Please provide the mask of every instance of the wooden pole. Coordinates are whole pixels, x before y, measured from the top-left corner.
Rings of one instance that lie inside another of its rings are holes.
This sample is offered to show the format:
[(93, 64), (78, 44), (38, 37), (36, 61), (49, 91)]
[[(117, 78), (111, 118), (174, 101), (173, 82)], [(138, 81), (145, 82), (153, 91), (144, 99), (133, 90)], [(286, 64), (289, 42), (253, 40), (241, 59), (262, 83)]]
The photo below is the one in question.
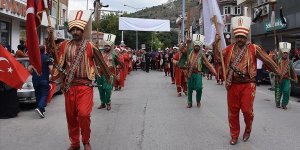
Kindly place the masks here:
[[(218, 44), (218, 49), (220, 53), (222, 68), (224, 80), (226, 83), (226, 75), (225, 72), (226, 74), (225, 68), (224, 61), (223, 57), (224, 59), (223, 55), (223, 51), (221, 50), (219, 49), (221, 49), (221, 45), (219, 44), (221, 44), (219, 40), (218, 42), (217, 46)], [(213, 17), (213, 21), (216, 29), (216, 33), (220, 36), (224, 36), (225, 35), (220, 35), (219, 26), (217, 22), (217, 18), (215, 14)]]
[(52, 28), (51, 18), (49, 17), (51, 17), (49, 13), (48, 3), (47, 0), (43, 0), (46, 13), (48, 22), (48, 26), (51, 26)]
[[(273, 29), (274, 43), (274, 47), (275, 47), (274, 52), (276, 59), (275, 57), (275, 62), (278, 66), (279, 61), (278, 60), (279, 55), (279, 51), (277, 47), (277, 43), (276, 28), (276, 17), (275, 17)], [(273, 2), (275, 3), (271, 3), (272, 7), (272, 12), (274, 11), (275, 14), (275, 4), (277, 3)], [(278, 84), (279, 82), (278, 78), (275, 78), (275, 84)]]
[(190, 0), (187, 0), (187, 31), (188, 29), (187, 33), (187, 37), (185, 38), (188, 40), (184, 40), (188, 43), (186, 43), (187, 45), (187, 55), (190, 53), (191, 43), (192, 40), (190, 34), (191, 34), (190, 31), (190, 19), (191, 21), (190, 16), (191, 16), (190, 13), (191, 13), (190, 10)]
[[(100, 11), (99, 10), (100, 0), (98, 1), (99, 0), (95, 0), (95, 6), (94, 10), (95, 8), (94, 12), (96, 12), (96, 19), (95, 17), (96, 22), (96, 26), (97, 34), (96, 39), (97, 37), (97, 42), (98, 46), (100, 45), (99, 34), (99, 26), (100, 22), (99, 24), (100, 18)], [(100, 47), (96, 47), (98, 48)]]
[[(54, 63), (57, 64), (58, 64), (58, 57), (56, 51), (56, 45), (54, 39), (54, 34), (55, 33), (51, 32), (47, 40), (47, 47), (50, 51), (54, 59)], [(43, 0), (46, 13), (48, 22), (48, 27), (52, 27), (51, 17), (49, 11), (47, 0)]]
[[(276, 28), (276, 18), (275, 21), (273, 29), (274, 42), (275, 46), (275, 50), (279, 50), (277, 48), (277, 41)], [(272, 12), (275, 11), (275, 3), (272, 3)]]

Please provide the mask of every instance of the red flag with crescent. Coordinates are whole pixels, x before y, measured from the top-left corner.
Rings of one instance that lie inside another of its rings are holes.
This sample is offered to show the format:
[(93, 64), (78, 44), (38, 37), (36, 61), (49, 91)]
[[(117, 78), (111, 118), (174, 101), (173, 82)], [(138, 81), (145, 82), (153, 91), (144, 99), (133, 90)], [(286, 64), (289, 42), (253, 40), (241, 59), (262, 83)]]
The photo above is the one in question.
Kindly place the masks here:
[(22, 86), (29, 76), (30, 75), (27, 69), (14, 58), (5, 48), (0, 45), (0, 81), (1, 81), (13, 88), (20, 89)]
[(45, 8), (44, 9), (44, 4), (43, 0), (27, 0), (26, 20), (26, 46), (28, 50), (28, 57), (29, 55), (30, 62), (40, 75), (42, 73), (42, 69), (40, 53), (39, 46), (39, 41), (37, 31), (37, 27), (41, 24), (42, 18), (42, 13)]
[(56, 82), (50, 81), (49, 84), (49, 92), (47, 100), (47, 103), (50, 103), (54, 94), (56, 87), (57, 83), (56, 85)]

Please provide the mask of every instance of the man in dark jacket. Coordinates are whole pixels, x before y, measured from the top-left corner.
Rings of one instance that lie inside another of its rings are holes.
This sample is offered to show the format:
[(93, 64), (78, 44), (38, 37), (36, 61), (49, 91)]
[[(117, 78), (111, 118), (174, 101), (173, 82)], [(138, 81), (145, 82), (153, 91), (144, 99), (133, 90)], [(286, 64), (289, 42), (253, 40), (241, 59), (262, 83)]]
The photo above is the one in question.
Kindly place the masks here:
[(45, 54), (45, 46), (40, 46), (41, 57), (42, 65), (42, 74), (39, 74), (37, 73), (35, 68), (31, 65), (27, 66), (29, 71), (32, 75), (33, 86), (34, 86), (36, 98), (36, 103), (37, 107), (35, 110), (38, 115), (42, 118), (46, 117), (45, 116), (45, 108), (49, 91), (49, 75), (53, 67), (52, 62), (49, 57)]

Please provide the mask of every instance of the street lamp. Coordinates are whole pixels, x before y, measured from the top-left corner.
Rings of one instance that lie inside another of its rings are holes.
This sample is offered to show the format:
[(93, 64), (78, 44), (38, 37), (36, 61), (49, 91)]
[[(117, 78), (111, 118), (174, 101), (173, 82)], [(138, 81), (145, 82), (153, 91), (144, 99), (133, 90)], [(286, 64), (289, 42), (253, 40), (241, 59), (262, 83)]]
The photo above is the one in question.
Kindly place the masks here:
[(136, 10), (137, 12), (139, 9), (143, 9), (147, 7), (138, 8), (128, 5), (124, 4), (123, 6), (132, 8)]

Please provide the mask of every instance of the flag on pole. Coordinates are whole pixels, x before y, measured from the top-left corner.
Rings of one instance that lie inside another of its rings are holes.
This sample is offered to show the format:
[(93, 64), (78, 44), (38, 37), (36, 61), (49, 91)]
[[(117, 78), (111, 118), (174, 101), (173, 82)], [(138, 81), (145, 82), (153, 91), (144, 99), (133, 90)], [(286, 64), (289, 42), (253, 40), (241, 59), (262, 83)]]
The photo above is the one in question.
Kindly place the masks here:
[(20, 89), (22, 86), (29, 76), (30, 75), (26, 68), (15, 59), (5, 48), (0, 45), (0, 81), (1, 81), (13, 88)]
[(224, 49), (226, 46), (225, 37), (224, 39), (223, 32), (225, 27), (224, 23), (218, 4), (216, 0), (203, 0), (203, 16), (205, 41), (205, 45), (212, 45), (215, 39), (216, 33), (216, 28), (213, 21), (213, 17), (216, 16), (218, 25), (221, 43), (221, 48), (220, 50)]
[(41, 24), (42, 18), (42, 13), (44, 9), (44, 4), (42, 0), (27, 0), (26, 20), (26, 46), (28, 50), (28, 57), (29, 55), (30, 62), (36, 69), (38, 74), (41, 74), (42, 70), (41, 60), (39, 46), (39, 41), (37, 33), (37, 27)]
[(283, 25), (287, 25), (285, 24), (287, 23), (285, 18), (283, 14), (283, 8), (281, 6), (280, 11), (280, 18)]

